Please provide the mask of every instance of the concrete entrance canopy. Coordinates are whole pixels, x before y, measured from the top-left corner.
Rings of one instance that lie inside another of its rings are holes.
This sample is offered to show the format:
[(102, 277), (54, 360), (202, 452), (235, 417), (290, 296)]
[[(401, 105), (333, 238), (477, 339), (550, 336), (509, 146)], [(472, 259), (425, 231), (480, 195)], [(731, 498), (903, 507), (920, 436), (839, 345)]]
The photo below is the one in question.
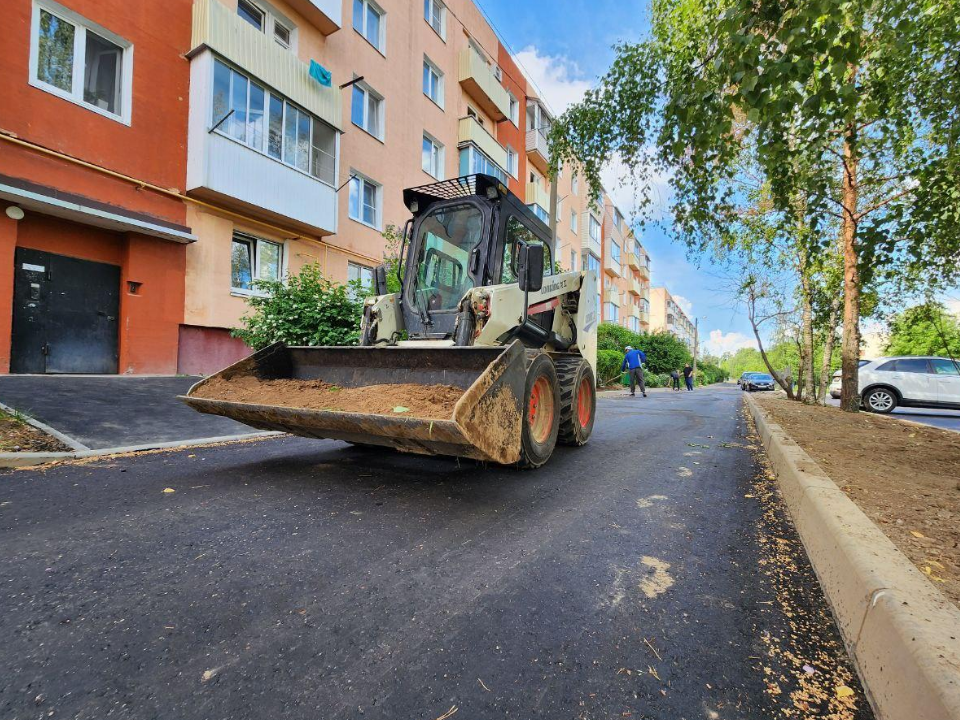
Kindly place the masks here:
[(135, 213), (79, 195), (69, 193), (18, 178), (0, 175), (0, 197), (26, 210), (32, 210), (61, 218), (116, 231), (128, 231), (185, 244), (195, 242), (198, 238), (191, 233), (189, 228), (141, 213)]

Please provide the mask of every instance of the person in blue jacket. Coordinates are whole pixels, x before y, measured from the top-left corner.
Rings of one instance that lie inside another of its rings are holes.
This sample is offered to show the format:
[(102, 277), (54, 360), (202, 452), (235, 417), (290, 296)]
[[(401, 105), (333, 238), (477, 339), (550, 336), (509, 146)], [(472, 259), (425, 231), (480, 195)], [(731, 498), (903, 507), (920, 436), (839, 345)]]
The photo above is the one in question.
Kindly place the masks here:
[(630, 392), (630, 396), (635, 396), (635, 388), (638, 383), (643, 397), (646, 397), (643, 365), (647, 359), (644, 351), (627, 346), (625, 349), (625, 355), (620, 372), (629, 371)]

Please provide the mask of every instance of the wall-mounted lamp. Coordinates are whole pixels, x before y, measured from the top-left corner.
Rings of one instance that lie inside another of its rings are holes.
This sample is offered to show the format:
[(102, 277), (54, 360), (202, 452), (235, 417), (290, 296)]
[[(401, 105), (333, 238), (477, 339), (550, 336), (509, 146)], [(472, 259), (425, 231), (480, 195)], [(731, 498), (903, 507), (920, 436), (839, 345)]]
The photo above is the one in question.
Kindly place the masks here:
[(6, 208), (5, 213), (8, 217), (12, 219), (17, 221), (22, 220), (25, 216), (23, 209), (15, 205), (11, 205)]

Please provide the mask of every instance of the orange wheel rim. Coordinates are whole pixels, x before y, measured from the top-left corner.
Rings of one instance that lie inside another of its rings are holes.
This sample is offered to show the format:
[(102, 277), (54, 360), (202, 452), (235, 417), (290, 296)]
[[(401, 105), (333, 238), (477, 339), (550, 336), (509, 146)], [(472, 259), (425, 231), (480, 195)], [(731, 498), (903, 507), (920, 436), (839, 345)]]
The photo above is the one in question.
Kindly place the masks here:
[(593, 389), (589, 379), (585, 377), (581, 381), (578, 392), (577, 410), (578, 408), (578, 421), (581, 427), (585, 428), (590, 422), (592, 410), (591, 405), (592, 393)]
[(536, 442), (542, 444), (546, 442), (549, 437), (553, 427), (554, 405), (554, 399), (549, 382), (546, 377), (539, 377), (531, 389), (528, 411), (528, 423), (531, 435)]

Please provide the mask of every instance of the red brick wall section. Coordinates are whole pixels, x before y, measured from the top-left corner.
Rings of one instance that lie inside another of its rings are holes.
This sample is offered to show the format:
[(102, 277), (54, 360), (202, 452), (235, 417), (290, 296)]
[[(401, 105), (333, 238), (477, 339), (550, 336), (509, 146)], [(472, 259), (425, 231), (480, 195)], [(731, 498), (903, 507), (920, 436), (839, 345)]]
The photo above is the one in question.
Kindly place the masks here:
[[(9, 372), (13, 283), (13, 255), (15, 245), (78, 258), (121, 266), (119, 346), (119, 372), (124, 373), (151, 374), (173, 374), (177, 372), (178, 334), (183, 317), (186, 250), (185, 245), (130, 233), (119, 233), (30, 212), (17, 224), (4, 216), (0, 228), (0, 373)], [(140, 283), (136, 295), (130, 293), (129, 281)]]
[(508, 175), (509, 189), (521, 199), (525, 199), (526, 179), (525, 124), (526, 120), (526, 99), (525, 84), (521, 84), (524, 77), (507, 50), (502, 44), (498, 42), (498, 64), (502, 70), (502, 85), (517, 98), (519, 105), (519, 127), (515, 126), (509, 119), (497, 124), (497, 139), (503, 146), (510, 145), (518, 154), (518, 179)]
[(250, 355), (254, 350), (240, 340), (232, 337), (227, 329), (181, 325), (180, 330), (180, 340), (178, 364), (178, 373), (190, 375), (210, 375)]
[[(182, 55), (189, 50), (191, 30), (191, 3), (184, 0), (165, 2), (118, 0), (62, 0), (62, 5), (133, 43), (132, 120), (129, 126), (30, 85), (29, 60), (32, 0), (5, 0), (0, 62), (0, 128), (26, 140), (165, 188), (185, 188), (189, 71), (189, 63)], [(53, 160), (45, 160), (30, 151), (15, 150), (13, 145), (0, 141), (0, 173), (17, 176), (138, 211), (160, 215), (180, 224), (186, 219), (183, 204), (148, 191), (133, 190), (129, 185)]]
[[(17, 242), (18, 223), (0, 212), (0, 373), (5, 373), (9, 370), (12, 324), (12, 304), (14, 268), (14, 255)], [(6, 203), (0, 202), (0, 208), (6, 208)]]
[[(186, 246), (182, 244), (162, 241), (133, 233), (126, 233), (124, 245), (124, 260), (121, 271), (120, 314), (121, 318), (119, 372), (124, 373), (149, 374), (173, 374), (177, 372), (179, 326), (183, 318), (185, 286)], [(131, 290), (129, 282), (139, 283), (134, 294)]]

